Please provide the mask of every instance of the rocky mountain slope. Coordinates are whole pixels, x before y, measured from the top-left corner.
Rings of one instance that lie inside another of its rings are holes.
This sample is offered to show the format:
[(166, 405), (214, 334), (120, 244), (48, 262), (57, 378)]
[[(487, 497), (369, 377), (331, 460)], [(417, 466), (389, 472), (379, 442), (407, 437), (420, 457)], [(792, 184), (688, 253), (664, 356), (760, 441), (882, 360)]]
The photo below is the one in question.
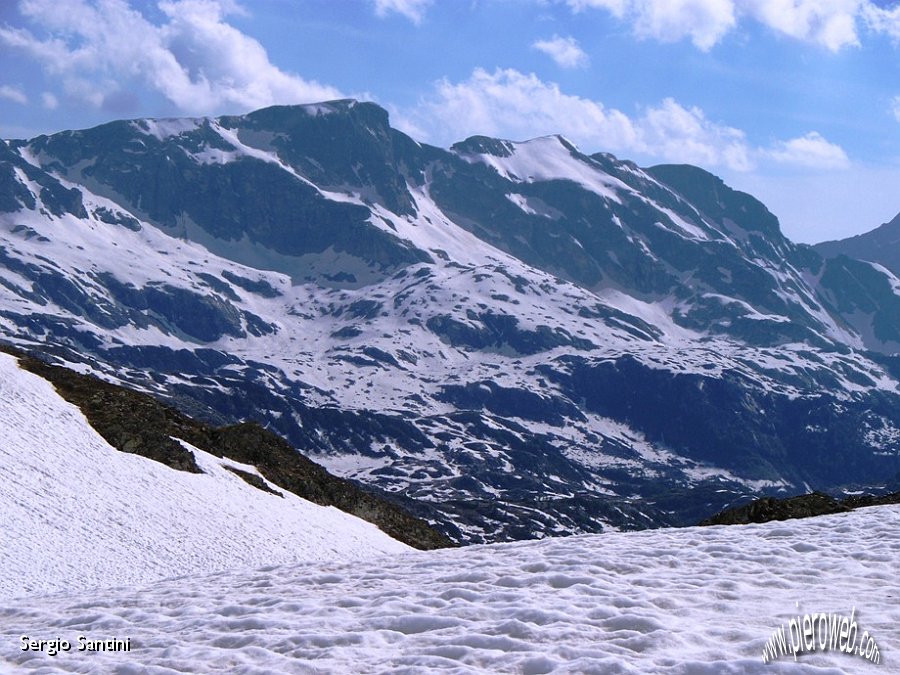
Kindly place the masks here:
[(886, 268), (844, 257), (831, 259), (786, 239), (765, 206), (694, 166), (661, 166), (645, 170), (607, 154), (585, 155), (561, 136), (518, 143), (476, 136), (445, 150), (421, 144), (390, 127), (386, 112), (373, 104), (339, 101), (308, 106), (274, 107), (237, 117), (113, 122), (93, 129), (0, 144), (0, 321), (6, 339), (166, 397), (179, 408), (220, 424), (249, 418), (276, 431), (333, 471), (421, 501), (420, 511), (459, 541), (485, 541), (694, 522), (741, 497), (780, 490), (831, 489), (847, 483), (882, 485), (900, 472), (900, 280)]
[(822, 255), (828, 258), (843, 256), (869, 261), (880, 264), (896, 275), (900, 275), (900, 213), (890, 221), (881, 225), (870, 232), (840, 240), (822, 242), (813, 247)]

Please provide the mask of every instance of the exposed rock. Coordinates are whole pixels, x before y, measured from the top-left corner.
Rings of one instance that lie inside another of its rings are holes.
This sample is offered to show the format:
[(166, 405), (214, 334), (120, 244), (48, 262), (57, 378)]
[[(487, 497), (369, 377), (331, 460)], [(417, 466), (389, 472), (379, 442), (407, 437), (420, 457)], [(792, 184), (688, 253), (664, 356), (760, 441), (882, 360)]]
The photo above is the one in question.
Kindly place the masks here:
[(893, 504), (900, 504), (900, 492), (893, 492), (885, 495), (853, 495), (843, 500), (842, 504), (852, 509), (878, 505)]
[(840, 500), (819, 492), (812, 493), (783, 499), (764, 497), (743, 505), (725, 510), (699, 523), (701, 526), (758, 523), (808, 517), (838, 513), (869, 506), (900, 503), (900, 492), (883, 495), (856, 495)]
[(225, 464), (224, 468), (236, 475), (252, 486), (258, 489), (280, 497), (284, 497), (283, 493), (273, 489), (258, 475), (239, 469), (236, 467)]
[(700, 525), (763, 523), (774, 520), (783, 520), (844, 512), (851, 510), (832, 497), (819, 492), (815, 492), (810, 494), (797, 496), (785, 499), (780, 499), (772, 497), (764, 497), (742, 506), (729, 509), (701, 522)]

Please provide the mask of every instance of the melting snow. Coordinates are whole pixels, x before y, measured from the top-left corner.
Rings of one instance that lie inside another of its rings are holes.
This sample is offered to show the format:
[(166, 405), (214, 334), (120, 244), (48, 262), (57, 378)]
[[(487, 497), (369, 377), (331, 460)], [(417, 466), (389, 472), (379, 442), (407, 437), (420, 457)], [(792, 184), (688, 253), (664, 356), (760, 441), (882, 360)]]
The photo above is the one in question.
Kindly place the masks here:
[(586, 189), (615, 202), (621, 202), (616, 190), (632, 192), (631, 188), (621, 181), (573, 157), (571, 152), (558, 136), (547, 136), (519, 143), (511, 143), (512, 154), (506, 158), (488, 154), (464, 156), (468, 161), (480, 161), (492, 167), (502, 176), (516, 182), (528, 182), (558, 180), (569, 180), (581, 185)]
[(131, 126), (141, 133), (150, 135), (160, 141), (164, 141), (169, 138), (181, 135), (194, 130), (200, 126), (202, 119), (190, 118), (179, 118), (149, 119), (150, 118), (132, 121)]
[(535, 215), (536, 211), (528, 205), (528, 201), (526, 197), (522, 195), (514, 193), (510, 193), (505, 195), (507, 199), (520, 208), (524, 212), (530, 215)]

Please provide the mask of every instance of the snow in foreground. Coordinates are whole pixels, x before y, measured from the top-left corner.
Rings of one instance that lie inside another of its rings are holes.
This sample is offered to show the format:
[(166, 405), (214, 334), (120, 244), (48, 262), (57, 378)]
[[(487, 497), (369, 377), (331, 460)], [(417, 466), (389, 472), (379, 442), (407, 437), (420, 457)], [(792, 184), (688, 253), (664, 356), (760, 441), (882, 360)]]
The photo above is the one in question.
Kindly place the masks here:
[(0, 598), (139, 583), (175, 576), (310, 560), (348, 560), (409, 551), (409, 547), (389, 537), (373, 525), (329, 507), (318, 506), (281, 489), (283, 498), (261, 491), (224, 468), (225, 464), (252, 472), (256, 469), (191, 448), (204, 475), (177, 471), (145, 458), (116, 451), (92, 429), (79, 409), (60, 398), (50, 383), (18, 367), (15, 358), (0, 352)]
[[(141, 587), (15, 599), (0, 609), (0, 661), (43, 672), (120, 673), (269, 673), (444, 672), (699, 673), (900, 673), (900, 508), (886, 505), (833, 516), (758, 525), (605, 534), (409, 554), (365, 562), (333, 564), (313, 563), (168, 580)], [(860, 634), (865, 629), (877, 642), (883, 662), (872, 665), (856, 655), (828, 652), (762, 663), (763, 644), (778, 626), (800, 613), (836, 612), (849, 615), (854, 608)], [(61, 653), (55, 656), (20, 649), (20, 637), (76, 639), (132, 638), (131, 653)]]

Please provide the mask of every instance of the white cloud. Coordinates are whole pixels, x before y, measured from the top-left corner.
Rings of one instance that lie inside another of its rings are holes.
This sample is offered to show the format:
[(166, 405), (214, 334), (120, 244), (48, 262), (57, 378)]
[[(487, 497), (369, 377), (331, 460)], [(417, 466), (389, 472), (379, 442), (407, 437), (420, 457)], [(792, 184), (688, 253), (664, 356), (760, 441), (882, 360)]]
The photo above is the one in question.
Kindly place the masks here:
[(432, 0), (375, 0), (375, 11), (377, 16), (384, 17), (393, 12), (403, 15), (418, 25), (423, 20), (426, 9), (432, 4)]
[(499, 135), (520, 140), (559, 132), (585, 147), (631, 155), (639, 154), (659, 160), (697, 163), (708, 167), (726, 166), (736, 170), (749, 170), (753, 165), (753, 153), (741, 131), (711, 122), (699, 108), (685, 108), (672, 99), (665, 99), (659, 106), (647, 108), (633, 118), (618, 110), (607, 108), (599, 102), (563, 93), (555, 83), (542, 81), (534, 74), (527, 75), (513, 69), (487, 71), (479, 68), (465, 81), (453, 83), (445, 79), (438, 83), (435, 94), (395, 123), (412, 133), (426, 129), (432, 130), (436, 142), (448, 143), (475, 134)]
[(734, 3), (730, 0), (668, 0), (661, 2), (650, 0), (637, 0), (632, 4), (635, 15), (635, 30), (639, 36), (652, 38), (665, 42), (673, 42), (689, 37), (696, 47), (707, 51), (735, 26)]
[(629, 118), (617, 110), (608, 110), (600, 103), (562, 93), (555, 83), (545, 83), (533, 74), (527, 75), (513, 69), (497, 69), (492, 73), (478, 67), (467, 80), (455, 84), (446, 79), (437, 83), (435, 95), (422, 101), (408, 116), (410, 121), (423, 129), (437, 130), (441, 137), (439, 142), (451, 142), (473, 134), (501, 135), (521, 139), (556, 133), (564, 133), (581, 142), (590, 142), (605, 148), (627, 147), (635, 142), (635, 130)]
[(891, 101), (891, 111), (898, 122), (900, 122), (900, 96), (894, 96)]
[(26, 95), (20, 88), (7, 85), (0, 85), (0, 97), (22, 105), (27, 105), (28, 101), (28, 97)]
[(675, 42), (688, 37), (699, 49), (708, 50), (736, 25), (734, 0), (567, 0), (567, 4), (576, 12), (591, 8), (605, 9), (618, 18), (632, 21), (635, 32), (639, 37), (656, 39), (663, 42)]
[(753, 145), (742, 130), (710, 120), (701, 108), (685, 106), (671, 98), (641, 109), (633, 116), (605, 106), (601, 102), (564, 93), (556, 83), (543, 81), (534, 74), (525, 74), (513, 69), (497, 69), (491, 72), (477, 67), (468, 79), (455, 83), (445, 79), (438, 82), (434, 93), (410, 110), (392, 112), (393, 124), (415, 137), (446, 145), (472, 135), (480, 134), (520, 140), (558, 133), (566, 136), (588, 151), (608, 151), (644, 162), (668, 162), (696, 164), (709, 169), (750, 172), (763, 163), (822, 169), (841, 169), (850, 165), (846, 151), (814, 131), (764, 148)]
[(19, 11), (49, 34), (43, 39), (24, 29), (0, 27), (0, 43), (23, 51), (39, 61), (49, 72), (61, 78), (66, 93), (100, 107), (131, 86), (147, 86), (160, 93), (186, 113), (205, 114), (230, 108), (246, 110), (276, 103), (300, 103), (341, 97), (340, 91), (281, 70), (269, 61), (267, 53), (260, 43), (227, 23), (224, 17), (240, 9), (229, 0), (165, 0), (158, 3), (164, 19), (159, 25), (153, 23), (123, 0), (23, 0)]
[(53, 93), (49, 92), (43, 92), (41, 96), (44, 107), (48, 109), (57, 109), (59, 102), (57, 98)]
[(535, 41), (532, 45), (532, 47), (550, 56), (560, 67), (569, 68), (585, 67), (589, 63), (589, 59), (587, 55), (581, 48), (577, 40), (571, 37), (564, 38), (554, 34), (553, 39)]
[(659, 107), (648, 108), (637, 122), (641, 141), (636, 150), (670, 161), (686, 162), (708, 167), (722, 166), (741, 171), (751, 170), (754, 166), (753, 152), (747, 143), (744, 133), (740, 130), (710, 121), (698, 107), (685, 108), (670, 98), (666, 98)]
[(637, 36), (667, 42), (689, 38), (700, 49), (709, 50), (744, 20), (753, 20), (780, 34), (799, 40), (816, 44), (835, 52), (845, 47), (859, 45), (859, 28), (863, 25), (874, 31), (886, 33), (900, 41), (900, 5), (886, 10), (871, 0), (564, 0), (575, 13), (589, 9), (603, 9), (620, 19), (630, 22)]
[(839, 146), (828, 141), (817, 132), (813, 131), (801, 137), (777, 143), (773, 148), (762, 152), (776, 162), (821, 169), (847, 168), (850, 163), (845, 151)]
[(823, 46), (832, 51), (838, 51), (842, 48), (859, 44), (857, 29), (857, 18), (868, 3), (866, 0), (743, 0), (742, 4), (749, 15), (776, 31), (796, 39), (812, 42)]
[(882, 8), (875, 5), (868, 1), (865, 5), (863, 14), (869, 28), (875, 31), (887, 34), (896, 42), (900, 42), (900, 5), (896, 5), (890, 9)]

